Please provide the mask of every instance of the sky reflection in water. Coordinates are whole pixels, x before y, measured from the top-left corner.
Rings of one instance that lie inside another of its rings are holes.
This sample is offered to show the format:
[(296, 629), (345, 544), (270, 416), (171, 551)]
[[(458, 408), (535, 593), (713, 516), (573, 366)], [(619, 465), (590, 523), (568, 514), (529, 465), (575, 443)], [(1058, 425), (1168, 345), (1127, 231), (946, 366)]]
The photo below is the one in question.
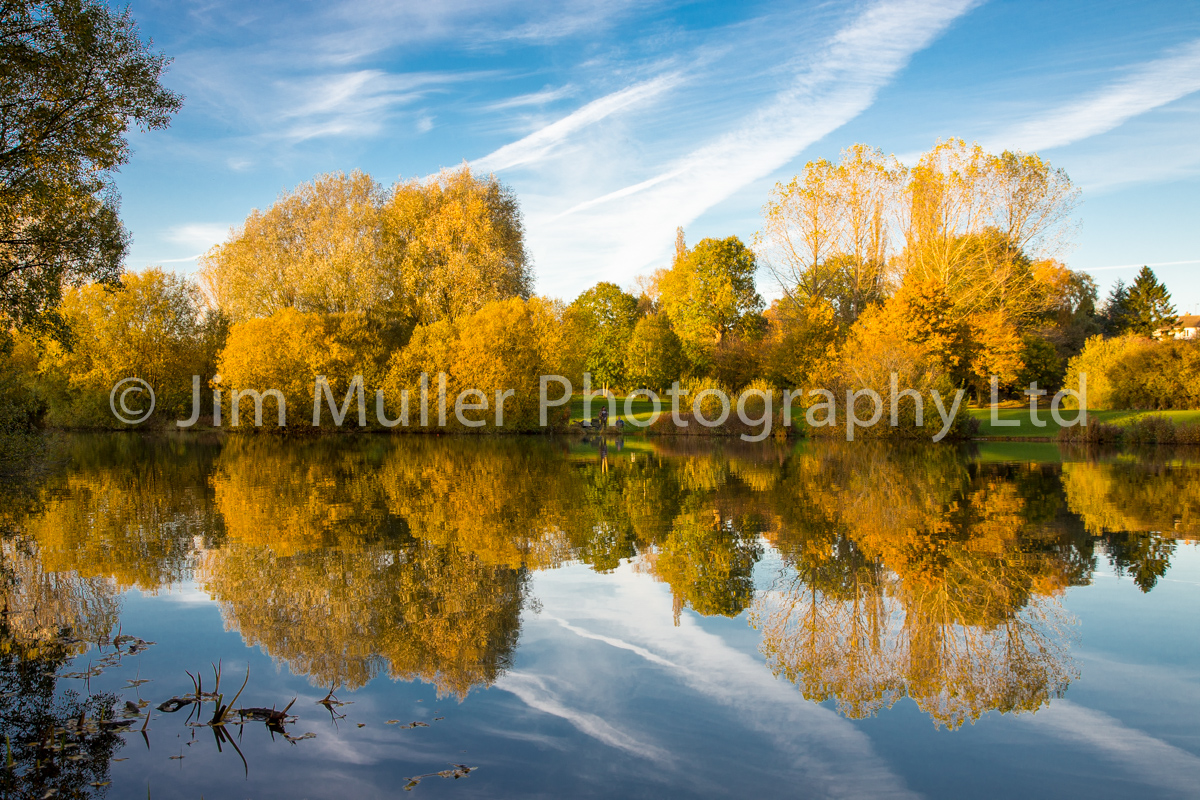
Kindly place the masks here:
[[(404, 437), (296, 441), (78, 435), (56, 440), (38, 477), (5, 485), (0, 501), (4, 578), (0, 718), (14, 766), (0, 771), (4, 795), (151, 797), (384, 797), (408, 788), (429, 796), (1064, 796), (1186, 796), (1200, 786), (1200, 629), (1195, 612), (1200, 581), (1200, 461), (1194, 453), (1059, 453), (1057, 447), (911, 448), (831, 443), (749, 445), (682, 439), (599, 444), (565, 440)], [(210, 726), (217, 698), (170, 713), (156, 708), (170, 698), (193, 698), (198, 685), (235, 709), (291, 707), (287, 723)]]

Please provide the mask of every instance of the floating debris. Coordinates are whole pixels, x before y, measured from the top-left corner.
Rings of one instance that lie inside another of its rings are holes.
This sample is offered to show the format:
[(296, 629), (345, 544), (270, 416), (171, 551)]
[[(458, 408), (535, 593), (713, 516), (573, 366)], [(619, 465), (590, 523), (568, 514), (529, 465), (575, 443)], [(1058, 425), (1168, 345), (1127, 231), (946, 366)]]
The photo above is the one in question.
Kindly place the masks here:
[(435, 777), (459, 779), (480, 768), (459, 764), (452, 764), (453, 769), (445, 770), (440, 771), (407, 778), (409, 782), (403, 787), (405, 791), (410, 791), (418, 785), (423, 779)]

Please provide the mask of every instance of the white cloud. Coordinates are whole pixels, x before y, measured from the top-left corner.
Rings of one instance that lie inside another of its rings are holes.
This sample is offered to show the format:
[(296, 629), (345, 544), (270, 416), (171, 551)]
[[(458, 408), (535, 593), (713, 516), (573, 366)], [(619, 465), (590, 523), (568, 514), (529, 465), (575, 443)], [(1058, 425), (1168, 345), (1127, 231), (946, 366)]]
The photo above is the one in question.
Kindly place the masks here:
[[(227, 223), (189, 223), (170, 227), (163, 237), (166, 241), (187, 247), (187, 249), (203, 253), (213, 246), (226, 240), (230, 234), (231, 226)], [(191, 260), (189, 259), (172, 259), (172, 261)]]
[(567, 116), (515, 142), (504, 146), (472, 163), (472, 168), (482, 172), (500, 171), (542, 160), (554, 152), (557, 146), (579, 131), (618, 112), (635, 107), (648, 101), (678, 85), (682, 74), (675, 72), (645, 81), (607, 95), (589, 103)]
[[(320, 137), (339, 136), (356, 138), (375, 136), (383, 131), (393, 108), (425, 98), (430, 90), (449, 83), (463, 82), (475, 77), (475, 73), (415, 73), (393, 74), (377, 70), (361, 70), (355, 72), (313, 76), (279, 83), (276, 119), (292, 121), (289, 125), (266, 133), (266, 138), (281, 138), (298, 141)], [(417, 121), (418, 129), (424, 132), (429, 129), (419, 127), (429, 115), (422, 115)]]
[(1088, 746), (1100, 752), (1106, 761), (1115, 763), (1137, 778), (1139, 782), (1185, 796), (1193, 796), (1200, 783), (1200, 757), (1124, 724), (1104, 713), (1082, 707), (1066, 700), (1059, 700), (1035, 714), (1018, 716), (1033, 726), (1064, 739)]
[(671, 765), (675, 760), (666, 750), (638, 739), (625, 731), (618, 729), (598, 715), (572, 708), (564, 704), (548, 686), (544, 678), (530, 673), (510, 671), (497, 680), (494, 686), (515, 695), (531, 708), (566, 720), (583, 733), (603, 743), (642, 758), (646, 758), (666, 766)]
[(1178, 49), (1169, 56), (1141, 65), (1128, 76), (1049, 113), (1016, 126), (997, 139), (1005, 147), (1029, 151), (1059, 147), (1112, 130), (1134, 117), (1200, 90), (1200, 39)]
[[(740, 189), (777, 171), (809, 146), (868, 108), (879, 89), (891, 81), (913, 56), (974, 5), (973, 0), (944, 0), (932, 3), (913, 0), (879, 1), (808, 52), (804, 65), (793, 72), (789, 85), (727, 132), (682, 155), (661, 161), (649, 175), (636, 164), (636, 148), (628, 146), (629, 132), (619, 128), (611, 140), (592, 146), (596, 155), (588, 172), (579, 166), (579, 152), (563, 145), (585, 125), (550, 126), (483, 159), (492, 170), (520, 165), (541, 169), (543, 175), (558, 172), (571, 184), (565, 191), (540, 195), (525, 192), (530, 246), (537, 262), (547, 269), (540, 274), (539, 290), (551, 294), (572, 294), (600, 277), (622, 283), (666, 254), (676, 226), (686, 225)], [(579, 198), (578, 185), (602, 185), (621, 171), (643, 173), (620, 188)], [(554, 161), (555, 147), (563, 149), (562, 157)], [(578, 200), (563, 202), (572, 192)]]
[[(830, 709), (806, 700), (793, 684), (776, 679), (757, 657), (734, 647), (684, 614), (675, 626), (670, 588), (626, 564), (603, 576), (580, 565), (536, 574), (533, 591), (542, 603), (543, 613), (523, 621), (523, 639), (538, 640), (539, 655), (527, 669), (558, 676), (551, 693), (547, 680), (537, 686), (552, 697), (555, 716), (587, 718), (602, 710), (606, 729), (629, 732), (649, 709), (641, 703), (631, 719), (621, 700), (605, 692), (627, 692), (628, 683), (597, 680), (609, 668), (630, 669), (628, 661), (608, 663), (603, 652), (589, 658), (590, 669), (572, 668), (581, 646), (562, 637), (561, 629), (643, 659), (645, 669), (664, 671), (670, 685), (692, 693), (687, 721), (676, 721), (660, 714), (654, 730), (664, 741), (636, 745), (673, 752), (685, 769), (671, 774), (665, 765), (654, 774), (666, 781), (690, 780), (711, 789), (713, 780), (730, 777), (711, 773), (729, 766), (726, 762), (705, 763), (689, 756), (687, 742), (673, 726), (695, 724), (692, 720), (723, 717), (718, 709), (732, 710), (735, 719), (724, 732), (731, 742), (762, 737), (775, 748), (754, 746), (758, 758), (794, 778), (809, 796), (878, 797), (911, 798), (916, 796), (877, 753), (866, 735)], [(655, 678), (638, 679), (641, 686), (654, 687)], [(540, 703), (546, 699), (542, 693), (530, 693)], [(649, 703), (653, 690), (639, 696)], [(746, 765), (748, 769), (762, 769), (762, 764)], [(511, 691), (502, 678), (498, 685)]]
[(569, 84), (556, 89), (547, 89), (537, 92), (524, 94), (491, 103), (486, 106), (486, 110), (495, 111), (506, 110), (514, 108), (545, 105), (573, 95), (577, 91), (575, 87)]

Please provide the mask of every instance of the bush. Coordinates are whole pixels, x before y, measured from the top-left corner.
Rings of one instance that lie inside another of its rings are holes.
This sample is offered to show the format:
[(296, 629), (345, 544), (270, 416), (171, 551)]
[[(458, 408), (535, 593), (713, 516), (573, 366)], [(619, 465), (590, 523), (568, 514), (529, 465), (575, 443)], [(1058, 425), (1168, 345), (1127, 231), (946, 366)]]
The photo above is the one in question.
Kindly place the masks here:
[(1057, 440), (1064, 443), (1079, 444), (1118, 443), (1124, 439), (1124, 429), (1116, 425), (1094, 421), (1085, 426), (1073, 426), (1061, 428), (1057, 436)]
[(1061, 429), (1058, 435), (1059, 442), (1084, 444), (1117, 443), (1131, 445), (1200, 445), (1200, 423), (1179, 423), (1162, 415), (1149, 415), (1137, 419), (1125, 426), (1094, 422), (1086, 426), (1074, 426)]
[(1200, 345), (1194, 342), (1172, 340), (1161, 342), (1143, 341), (1143, 346), (1126, 351), (1109, 369), (1107, 375), (1112, 387), (1112, 401), (1115, 408), (1159, 410), (1200, 408)]
[[(383, 385), (388, 413), (393, 420), (401, 414), (402, 392), (408, 391), (409, 427), (419, 427), (420, 375), (429, 376), (428, 427), (438, 426), (438, 372), (447, 374), (446, 427), (457, 430), (485, 430), (495, 427), (496, 392), (511, 389), (515, 393), (504, 401), (504, 430), (531, 431), (539, 428), (539, 378), (544, 374), (557, 374), (561, 343), (556, 334), (561, 326), (560, 308), (537, 298), (527, 301), (517, 298), (490, 302), (477, 311), (453, 321), (444, 320), (416, 328), (407, 346), (391, 356)], [(467, 422), (484, 422), (482, 426), (463, 426), (454, 411), (456, 398), (466, 389), (476, 389), (484, 394), (464, 397), (464, 403), (487, 402), (487, 410), (463, 410)], [(569, 413), (567, 405), (556, 408), (548, 421), (563, 426)], [(553, 383), (548, 390), (555, 399), (560, 389)]]
[[(374, 324), (362, 313), (330, 314), (306, 314), (288, 307), (268, 317), (251, 319), (233, 326), (218, 362), (224, 426), (232, 426), (232, 402), (235, 391), (252, 390), (262, 393), (275, 389), (284, 397), (288, 427), (303, 430), (311, 426), (316, 378), (325, 375), (336, 404), (340, 407), (355, 376), (362, 374), (368, 425), (374, 420), (374, 390), (382, 384), (387, 354)], [(254, 428), (254, 399), (244, 395), (239, 402), (239, 429)], [(263, 427), (269, 430), (278, 426), (276, 398), (265, 398), (263, 402)], [(322, 394), (322, 426), (333, 426), (329, 409)], [(356, 407), (353, 403), (344, 425), (357, 427)]]
[(1106, 339), (1098, 336), (1089, 338), (1082, 353), (1070, 361), (1063, 387), (1070, 389), (1077, 388), (1080, 374), (1087, 373), (1087, 391), (1088, 407), (1094, 409), (1137, 409), (1156, 410), (1200, 408), (1200, 345), (1194, 342), (1176, 340), (1158, 341), (1130, 335)]
[(72, 345), (69, 350), (57, 342), (48, 342), (39, 362), (39, 390), (48, 406), (47, 423), (64, 427), (121, 427), (109, 408), (109, 396), (114, 385), (123, 378), (134, 377), (147, 381), (156, 393), (156, 417), (160, 422), (191, 416), (193, 375), (211, 376), (215, 354), (220, 349), (223, 327), (218, 316), (206, 314), (200, 293), (189, 280), (156, 268), (124, 275), (121, 289), (96, 284), (66, 291), (61, 309), (71, 329)]

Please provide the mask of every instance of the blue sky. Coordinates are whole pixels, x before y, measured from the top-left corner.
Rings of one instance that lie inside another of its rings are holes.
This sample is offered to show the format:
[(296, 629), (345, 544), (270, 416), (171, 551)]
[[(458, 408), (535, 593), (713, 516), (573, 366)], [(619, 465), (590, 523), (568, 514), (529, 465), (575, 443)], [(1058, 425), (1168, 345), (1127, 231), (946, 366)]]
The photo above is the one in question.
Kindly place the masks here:
[[(540, 293), (569, 299), (600, 279), (631, 286), (634, 277), (669, 262), (676, 226), (684, 225), (689, 240), (735, 234), (748, 241), (761, 225), (760, 210), (773, 184), (797, 173), (805, 163), (861, 141), (909, 160), (941, 138), (961, 137), (997, 151), (1010, 147), (1036, 151), (1071, 175), (1083, 193), (1073, 247), (1060, 255), (1070, 267), (1091, 272), (1104, 290), (1148, 262), (1172, 292), (1179, 312), (1200, 312), (1200, 2), (895, 0), (855, 3), (689, 3), (484, 1), (253, 3), (151, 0), (131, 3), (143, 33), (175, 60), (165, 81), (188, 99), (169, 131), (133, 135), (134, 156), (118, 177), (125, 219), (134, 237), (128, 267), (161, 264), (185, 273), (255, 207), (264, 208), (282, 191), (325, 171), (363, 169), (385, 185), (467, 162), (511, 184), (521, 200)], [(763, 294), (776, 294), (764, 273)]]

